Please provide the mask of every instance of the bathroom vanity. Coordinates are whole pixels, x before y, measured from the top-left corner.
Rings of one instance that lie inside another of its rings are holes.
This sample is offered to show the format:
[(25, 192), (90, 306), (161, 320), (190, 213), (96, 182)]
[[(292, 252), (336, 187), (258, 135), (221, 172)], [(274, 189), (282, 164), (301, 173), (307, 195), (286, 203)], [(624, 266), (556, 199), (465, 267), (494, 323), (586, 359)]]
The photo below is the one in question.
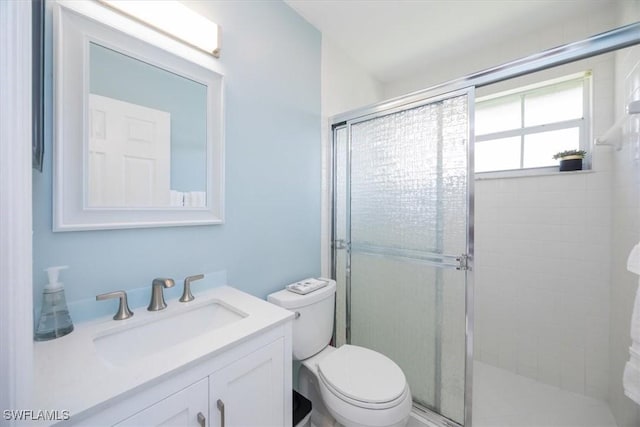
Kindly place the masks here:
[(169, 300), (167, 309), (157, 312), (149, 312), (143, 307), (136, 309), (132, 319), (114, 321), (109, 317), (77, 325), (73, 333), (59, 339), (34, 343), (34, 408), (52, 411), (69, 411), (70, 420), (54, 420), (49, 424), (107, 426), (172, 425), (195, 426), (291, 426), (291, 323), (293, 313), (225, 285), (198, 295), (194, 301), (187, 303)]

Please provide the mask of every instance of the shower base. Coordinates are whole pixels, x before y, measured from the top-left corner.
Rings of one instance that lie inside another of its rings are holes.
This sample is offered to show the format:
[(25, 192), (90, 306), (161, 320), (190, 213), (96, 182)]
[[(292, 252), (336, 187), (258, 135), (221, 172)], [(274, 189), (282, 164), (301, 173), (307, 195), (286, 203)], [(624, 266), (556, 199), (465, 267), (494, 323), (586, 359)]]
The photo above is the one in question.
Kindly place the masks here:
[(567, 427), (571, 426), (590, 427), (617, 427), (607, 404), (600, 400), (545, 384), (481, 362), (474, 361), (473, 413), (473, 427)]

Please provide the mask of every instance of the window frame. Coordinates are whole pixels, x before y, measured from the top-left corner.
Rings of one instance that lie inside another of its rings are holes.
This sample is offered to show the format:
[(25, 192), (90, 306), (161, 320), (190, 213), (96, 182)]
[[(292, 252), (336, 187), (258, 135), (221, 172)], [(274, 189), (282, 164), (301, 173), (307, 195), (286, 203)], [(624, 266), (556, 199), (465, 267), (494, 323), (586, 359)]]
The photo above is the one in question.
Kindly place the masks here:
[[(593, 93), (592, 82), (593, 78), (591, 69), (581, 72), (575, 73), (529, 85), (522, 86), (509, 90), (487, 95), (476, 99), (476, 110), (479, 103), (495, 100), (502, 98), (519, 98), (520, 108), (520, 119), (521, 127), (507, 130), (475, 135), (475, 144), (498, 139), (512, 137), (520, 137), (520, 168), (504, 169), (475, 172), (476, 176), (483, 178), (533, 175), (559, 172), (557, 165), (524, 168), (524, 152), (525, 136), (534, 134), (565, 129), (578, 128), (579, 132), (579, 143), (578, 148), (587, 152), (583, 162), (583, 170), (588, 170), (592, 168), (591, 155), (591, 132)], [(525, 126), (525, 96), (547, 87), (571, 81), (581, 81), (583, 92), (582, 118), (573, 119), (531, 126)]]

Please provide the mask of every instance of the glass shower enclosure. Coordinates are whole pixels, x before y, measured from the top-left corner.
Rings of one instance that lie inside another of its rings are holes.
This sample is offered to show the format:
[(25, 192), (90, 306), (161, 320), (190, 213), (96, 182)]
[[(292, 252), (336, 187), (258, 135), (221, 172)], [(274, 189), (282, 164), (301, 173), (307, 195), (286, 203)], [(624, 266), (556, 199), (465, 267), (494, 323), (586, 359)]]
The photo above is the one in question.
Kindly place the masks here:
[(373, 349), (387, 355), (401, 367), (411, 388), (415, 409), (444, 425), (470, 425), (471, 379), (471, 344), (470, 333), (472, 292), (470, 270), (473, 248), (472, 223), (472, 166), (473, 88), (369, 113), (333, 126), (333, 276), (338, 283), (336, 344), (350, 343)]

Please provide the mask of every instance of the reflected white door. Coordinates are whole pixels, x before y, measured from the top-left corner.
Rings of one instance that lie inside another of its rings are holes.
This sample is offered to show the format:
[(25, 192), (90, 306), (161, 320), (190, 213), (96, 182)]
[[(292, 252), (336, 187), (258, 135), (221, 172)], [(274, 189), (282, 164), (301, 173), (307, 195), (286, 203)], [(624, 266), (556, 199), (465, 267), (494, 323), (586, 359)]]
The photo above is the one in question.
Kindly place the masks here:
[(124, 207), (169, 206), (170, 202), (170, 113), (94, 94), (89, 94), (89, 141), (88, 206), (93, 207)]

